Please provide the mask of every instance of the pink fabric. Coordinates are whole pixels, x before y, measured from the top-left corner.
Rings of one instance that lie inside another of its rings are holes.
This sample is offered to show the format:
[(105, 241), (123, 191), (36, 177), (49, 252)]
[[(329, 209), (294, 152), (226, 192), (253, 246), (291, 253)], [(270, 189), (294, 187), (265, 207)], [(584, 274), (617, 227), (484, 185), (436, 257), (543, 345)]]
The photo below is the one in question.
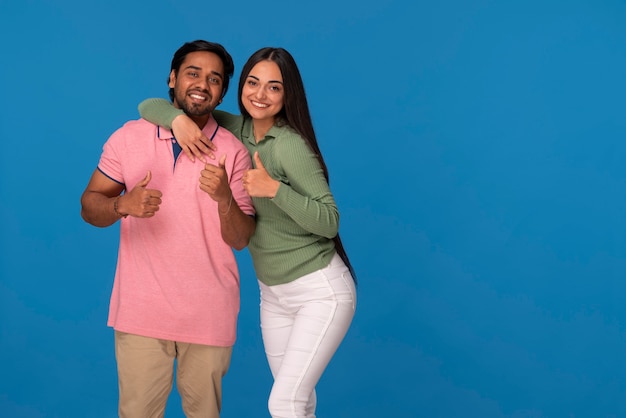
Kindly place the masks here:
[[(105, 145), (98, 168), (106, 175), (123, 184), (130, 190), (151, 171), (152, 179), (147, 188), (160, 190), (163, 194), (161, 208), (153, 218), (134, 218), (130, 216), (122, 219), (117, 268), (110, 303), (108, 325), (119, 331), (160, 339), (218, 346), (233, 346), (236, 336), (236, 326), (239, 309), (239, 275), (233, 250), (222, 241), (216, 202), (199, 188), (199, 177), (204, 165), (199, 159), (193, 162), (182, 152), (174, 164), (171, 132), (161, 127), (157, 138), (157, 126), (142, 119), (128, 122), (111, 136)], [(222, 154), (227, 154), (226, 168), (234, 198), (245, 213), (254, 214), (251, 199), (242, 187), (241, 176), (251, 165), (249, 154), (245, 147), (227, 130), (220, 128), (213, 140), (217, 147), (215, 165)], [(217, 126), (212, 117), (203, 130), (209, 138)]]

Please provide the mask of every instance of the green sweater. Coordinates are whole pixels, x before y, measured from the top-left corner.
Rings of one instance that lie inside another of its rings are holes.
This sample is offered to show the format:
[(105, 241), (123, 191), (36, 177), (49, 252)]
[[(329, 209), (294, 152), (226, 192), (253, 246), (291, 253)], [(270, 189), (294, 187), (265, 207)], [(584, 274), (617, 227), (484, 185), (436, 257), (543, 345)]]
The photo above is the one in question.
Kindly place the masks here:
[[(335, 253), (333, 238), (338, 234), (339, 215), (335, 201), (318, 160), (302, 138), (287, 126), (273, 126), (262, 140), (257, 143), (253, 135), (251, 119), (221, 111), (214, 111), (213, 115), (220, 125), (232, 132), (248, 149), (252, 157), (256, 151), (271, 177), (281, 183), (275, 198), (253, 198), (256, 211), (257, 230), (250, 240), (249, 247), (257, 277), (265, 285), (276, 285), (286, 283), (327, 266)], [(171, 123), (182, 111), (173, 107), (170, 102), (163, 99), (147, 99), (138, 106), (143, 118), (171, 129)]]

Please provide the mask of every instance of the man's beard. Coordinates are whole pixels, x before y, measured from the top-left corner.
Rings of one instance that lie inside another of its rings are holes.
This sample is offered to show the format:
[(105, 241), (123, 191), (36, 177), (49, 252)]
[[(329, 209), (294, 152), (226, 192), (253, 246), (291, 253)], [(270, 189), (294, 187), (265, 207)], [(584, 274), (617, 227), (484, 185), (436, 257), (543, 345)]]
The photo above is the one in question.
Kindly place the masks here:
[(189, 103), (186, 99), (186, 94), (182, 95), (182, 97), (176, 96), (177, 103), (182, 110), (187, 114), (191, 116), (202, 116), (210, 114), (214, 110), (214, 106), (211, 105), (212, 98), (208, 92), (202, 92), (205, 94), (209, 95), (209, 100), (205, 104), (193, 103)]

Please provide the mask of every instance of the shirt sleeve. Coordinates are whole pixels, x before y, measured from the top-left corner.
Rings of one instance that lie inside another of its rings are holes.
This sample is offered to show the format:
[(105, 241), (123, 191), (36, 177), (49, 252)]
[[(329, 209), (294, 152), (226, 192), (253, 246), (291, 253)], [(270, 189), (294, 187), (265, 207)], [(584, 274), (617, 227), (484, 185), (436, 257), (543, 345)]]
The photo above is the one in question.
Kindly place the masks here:
[(124, 152), (124, 135), (122, 129), (118, 129), (112, 134), (103, 146), (103, 150), (97, 167), (99, 171), (112, 180), (120, 184), (124, 185), (124, 174), (122, 168), (122, 156)]
[(184, 114), (183, 110), (176, 108), (167, 100), (160, 98), (149, 98), (139, 104), (138, 109), (141, 117), (152, 123), (165, 127), (171, 130), (173, 120), (179, 115)]
[(336, 204), (321, 166), (315, 155), (300, 136), (294, 135), (287, 140), (281, 141), (276, 148), (276, 158), (280, 165), (288, 182), (281, 182), (277, 193), (272, 201), (286, 213), (300, 226), (311, 233), (331, 239), (337, 235), (339, 224), (339, 214)]
[(219, 125), (230, 131), (232, 133), (240, 140), (242, 139), (242, 132), (244, 119), (243, 116), (231, 114), (231, 113), (216, 109), (211, 113)]
[[(184, 111), (173, 106), (170, 101), (160, 98), (148, 98), (141, 102), (138, 107), (139, 112), (141, 117), (152, 123), (162, 126), (171, 130), (173, 121), (178, 116), (184, 114)], [(214, 110), (212, 114), (218, 124), (233, 133), (240, 141), (244, 118), (240, 115), (231, 114), (231, 113), (219, 110)]]
[(242, 212), (248, 215), (255, 215), (256, 211), (251, 198), (243, 187), (242, 178), (246, 171), (252, 168), (251, 159), (246, 149), (243, 148), (235, 154), (233, 169), (229, 177), (229, 182), (234, 199)]

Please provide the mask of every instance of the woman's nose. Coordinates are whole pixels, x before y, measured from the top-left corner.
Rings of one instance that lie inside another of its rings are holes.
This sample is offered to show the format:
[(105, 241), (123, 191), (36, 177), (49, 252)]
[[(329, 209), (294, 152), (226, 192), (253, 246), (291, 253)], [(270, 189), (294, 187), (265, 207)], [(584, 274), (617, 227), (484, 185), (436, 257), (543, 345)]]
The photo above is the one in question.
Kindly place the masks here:
[(255, 91), (255, 97), (260, 98), (264, 98), (265, 96), (265, 90), (262, 88), (260, 88)]

